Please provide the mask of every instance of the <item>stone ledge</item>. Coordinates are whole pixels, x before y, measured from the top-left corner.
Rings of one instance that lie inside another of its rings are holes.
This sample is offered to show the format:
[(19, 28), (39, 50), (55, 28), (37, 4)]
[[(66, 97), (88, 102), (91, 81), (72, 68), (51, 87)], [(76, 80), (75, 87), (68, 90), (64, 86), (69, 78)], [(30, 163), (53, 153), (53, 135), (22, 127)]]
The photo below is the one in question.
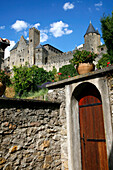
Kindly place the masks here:
[(60, 106), (60, 102), (45, 101), (30, 99), (20, 99), (10, 98), (6, 98), (0, 97), (0, 108), (5, 108), (5, 107), (9, 108), (13, 107), (12, 108), (16, 107), (17, 108), (36, 108), (40, 109), (38, 108), (42, 109), (46, 108), (50, 108), (54, 109), (55, 108), (59, 108)]
[(81, 80), (83, 81), (84, 80), (91, 79), (97, 77), (102, 77), (108, 74), (109, 73), (113, 72), (113, 66), (108, 66), (110, 67), (105, 67), (105, 68), (90, 72), (86, 74), (80, 75), (70, 78), (63, 80), (50, 84), (46, 85), (47, 88), (50, 89), (62, 88), (66, 86), (64, 85), (67, 85), (77, 82)]

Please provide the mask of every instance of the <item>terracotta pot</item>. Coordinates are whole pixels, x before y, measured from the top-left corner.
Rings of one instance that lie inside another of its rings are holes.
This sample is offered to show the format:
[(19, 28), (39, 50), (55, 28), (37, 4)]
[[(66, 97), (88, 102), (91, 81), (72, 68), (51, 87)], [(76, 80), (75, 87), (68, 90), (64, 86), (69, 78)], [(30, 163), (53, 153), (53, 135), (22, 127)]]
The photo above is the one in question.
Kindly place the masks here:
[(93, 71), (94, 71), (95, 67), (93, 63), (79, 63), (78, 67), (77, 68), (78, 75), (79, 73), (80, 75), (83, 74)]
[(0, 83), (0, 96), (2, 96), (4, 94), (6, 87), (4, 84), (3, 85), (1, 81)]

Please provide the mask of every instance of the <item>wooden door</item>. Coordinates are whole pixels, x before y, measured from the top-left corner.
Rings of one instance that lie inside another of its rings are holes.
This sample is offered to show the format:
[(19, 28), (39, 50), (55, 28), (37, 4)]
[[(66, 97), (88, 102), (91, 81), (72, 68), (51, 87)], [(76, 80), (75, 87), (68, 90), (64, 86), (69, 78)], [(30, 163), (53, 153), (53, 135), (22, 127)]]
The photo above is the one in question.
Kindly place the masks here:
[(106, 142), (104, 128), (103, 115), (102, 108), (102, 104), (100, 95), (97, 89), (93, 87), (92, 89), (90, 86), (90, 89), (85, 89), (83, 93), (82, 91), (82, 95), (79, 100), (79, 110), (80, 128), (81, 146), (82, 164), (82, 169), (85, 170), (108, 170), (108, 164), (106, 148)]

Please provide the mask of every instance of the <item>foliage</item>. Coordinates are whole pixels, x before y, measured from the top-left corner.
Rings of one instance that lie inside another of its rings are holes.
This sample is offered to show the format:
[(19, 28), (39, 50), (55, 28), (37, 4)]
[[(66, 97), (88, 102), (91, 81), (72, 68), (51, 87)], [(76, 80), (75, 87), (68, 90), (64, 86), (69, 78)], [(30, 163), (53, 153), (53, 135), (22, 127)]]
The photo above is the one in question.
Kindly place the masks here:
[[(105, 13), (101, 19), (101, 24), (102, 36), (103, 38), (108, 51), (107, 51), (109, 55), (113, 56), (113, 12), (112, 10), (112, 15), (111, 16), (109, 15), (110, 16), (105, 16)], [(112, 58), (112, 62), (113, 64), (113, 60)]]
[(111, 59), (112, 57), (108, 54), (103, 54), (103, 57), (99, 60), (97, 66), (96, 64), (97, 69), (100, 69), (110, 65), (111, 63)]
[(81, 51), (77, 50), (73, 56), (73, 59), (70, 60), (70, 63), (74, 65), (77, 65), (77, 67), (79, 63), (92, 63), (96, 57), (98, 55), (93, 52), (88, 51), (84, 50)]
[(27, 67), (27, 65), (18, 67), (14, 66), (13, 70), (14, 72), (14, 85), (16, 94), (18, 94), (20, 96), (24, 94), (24, 95), (28, 95), (26, 94), (31, 91), (35, 91), (39, 89), (38, 88), (37, 86), (42, 84), (48, 81), (51, 81), (50, 74), (42, 68), (38, 68), (37, 66)]
[(5, 71), (0, 69), (0, 80), (4, 85), (9, 86), (11, 84), (10, 75), (10, 74), (5, 72)]
[(54, 65), (53, 68), (51, 72), (53, 73), (53, 75), (57, 74), (57, 70)]
[[(37, 98), (41, 96), (44, 98), (45, 95), (47, 94), (48, 90), (47, 88), (42, 88), (44, 89), (41, 89), (37, 91), (31, 92), (33, 91), (28, 92), (25, 96), (25, 94), (21, 95), (21, 99), (22, 98), (23, 98), (26, 99), (24, 98), (31, 99)], [(16, 98), (20, 98), (20, 96), (17, 95)]]
[(62, 66), (59, 70), (58, 76), (59, 74), (59, 80), (68, 79), (66, 78), (72, 77), (77, 75), (77, 72), (75, 68), (72, 64), (67, 65), (63, 66)]
[(56, 81), (57, 69), (55, 67), (54, 65), (52, 71), (50, 71), (48, 72), (50, 77), (51, 77), (51, 81), (53, 82)]
[(37, 89), (37, 85), (40, 85), (46, 82), (51, 81), (51, 74), (47, 72), (47, 71), (42, 68), (38, 68), (37, 66), (33, 66), (30, 68), (32, 83), (32, 89), (35, 90)]

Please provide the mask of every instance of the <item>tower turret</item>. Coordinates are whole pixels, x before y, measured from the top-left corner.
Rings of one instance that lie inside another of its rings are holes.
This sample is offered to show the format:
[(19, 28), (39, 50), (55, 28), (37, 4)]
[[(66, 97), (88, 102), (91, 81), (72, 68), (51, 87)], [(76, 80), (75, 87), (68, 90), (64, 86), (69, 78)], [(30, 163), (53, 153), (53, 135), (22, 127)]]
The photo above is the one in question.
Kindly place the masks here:
[(84, 40), (85, 42), (83, 46), (83, 49), (89, 51), (93, 51), (91, 52), (97, 53), (98, 52), (98, 48), (97, 48), (100, 44), (101, 46), (100, 35), (99, 33), (97, 29), (96, 31), (92, 24), (90, 20), (90, 23), (84, 36)]

